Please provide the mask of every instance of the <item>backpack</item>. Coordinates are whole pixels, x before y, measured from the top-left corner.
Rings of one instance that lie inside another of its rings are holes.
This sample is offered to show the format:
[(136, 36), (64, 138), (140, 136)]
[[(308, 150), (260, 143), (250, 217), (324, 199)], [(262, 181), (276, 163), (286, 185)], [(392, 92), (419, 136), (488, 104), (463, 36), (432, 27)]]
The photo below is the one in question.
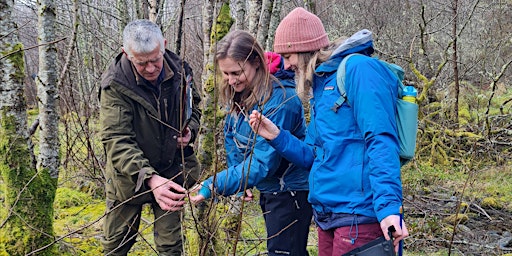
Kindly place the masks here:
[[(397, 108), (396, 120), (398, 133), (400, 162), (402, 166), (408, 162), (414, 157), (416, 144), (418, 120), (418, 105), (414, 103), (406, 101), (402, 99), (404, 87), (402, 81), (404, 78), (404, 70), (398, 65), (377, 59), (380, 62), (396, 75), (398, 79), (398, 97), (396, 102)], [(352, 56), (357, 55), (366, 56), (358, 53), (346, 55), (338, 67), (336, 79), (339, 91), (341, 96), (336, 100), (332, 109), (335, 111), (346, 101), (345, 80), (345, 68), (347, 60)]]

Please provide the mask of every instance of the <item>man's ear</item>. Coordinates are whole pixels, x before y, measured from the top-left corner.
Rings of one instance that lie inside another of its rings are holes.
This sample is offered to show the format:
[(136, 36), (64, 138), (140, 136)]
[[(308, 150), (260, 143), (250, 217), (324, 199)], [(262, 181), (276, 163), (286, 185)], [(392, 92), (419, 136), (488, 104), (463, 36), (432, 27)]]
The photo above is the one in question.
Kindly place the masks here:
[(121, 47), (122, 51), (125, 55), (127, 57), (129, 57), (124, 48), (125, 47)]

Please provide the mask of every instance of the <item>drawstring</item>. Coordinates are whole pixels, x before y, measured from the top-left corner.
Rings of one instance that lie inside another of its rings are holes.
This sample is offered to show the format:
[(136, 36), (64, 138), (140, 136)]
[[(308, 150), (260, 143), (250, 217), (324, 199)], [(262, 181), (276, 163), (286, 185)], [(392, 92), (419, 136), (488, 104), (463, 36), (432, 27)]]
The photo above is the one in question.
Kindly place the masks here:
[[(351, 244), (354, 245), (355, 243), (355, 241), (358, 237), (358, 226), (357, 215), (354, 215), (354, 218), (353, 218), (349, 233), (349, 237), (351, 240)], [(352, 231), (354, 224), (355, 222), (355, 230), (356, 234), (355, 237), (352, 237)]]

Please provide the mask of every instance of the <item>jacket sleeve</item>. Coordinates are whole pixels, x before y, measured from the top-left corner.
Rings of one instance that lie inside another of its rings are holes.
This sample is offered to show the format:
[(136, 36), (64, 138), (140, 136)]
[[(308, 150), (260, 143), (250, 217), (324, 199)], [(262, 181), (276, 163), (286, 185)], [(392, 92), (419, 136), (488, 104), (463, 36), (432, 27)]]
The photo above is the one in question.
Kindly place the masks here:
[(288, 130), (280, 129), (281, 131), (277, 137), (273, 140), (269, 142), (271, 146), (275, 149), (285, 158), (289, 161), (302, 168), (311, 169), (312, 163), (313, 165), (315, 154), (314, 156), (313, 146), (308, 143), (312, 137), (310, 137), (311, 123), (308, 127), (306, 138), (303, 142), (291, 134)]
[[(104, 146), (107, 160), (111, 163), (113, 168), (118, 171), (121, 175), (132, 178), (133, 183), (142, 181), (157, 173), (150, 165), (149, 160), (145, 158), (143, 152), (138, 146), (135, 140), (135, 132), (131, 126), (133, 117), (133, 110), (131, 106), (123, 96), (111, 87), (107, 87), (102, 90), (100, 97), (101, 108), (100, 109), (101, 140)], [(145, 177), (138, 177), (142, 173)], [(139, 184), (138, 189), (139, 187), (144, 184)]]
[(356, 122), (364, 138), (367, 151), (370, 184), (373, 194), (373, 203), (376, 214), (379, 221), (390, 215), (399, 213), (399, 208), (402, 203), (402, 190), (398, 149), (398, 138), (396, 124), (396, 100), (397, 96), (396, 79), (384, 66), (374, 59), (366, 57), (353, 57), (347, 63), (347, 77), (346, 87), (348, 100), (352, 105)]

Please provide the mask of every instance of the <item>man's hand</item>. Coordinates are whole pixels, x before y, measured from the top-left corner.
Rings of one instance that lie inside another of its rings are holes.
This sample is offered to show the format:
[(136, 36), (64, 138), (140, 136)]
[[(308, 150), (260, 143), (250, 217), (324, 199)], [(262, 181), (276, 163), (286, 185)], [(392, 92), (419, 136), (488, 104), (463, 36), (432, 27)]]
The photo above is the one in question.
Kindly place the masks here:
[(270, 120), (264, 116), (259, 112), (257, 110), (253, 110), (251, 114), (250, 113), (250, 118), (249, 123), (252, 129), (259, 135), (268, 140), (272, 140), (274, 139), (279, 135), (280, 131), (278, 127)]
[(169, 211), (178, 211), (182, 209), (185, 202), (184, 200), (185, 196), (186, 189), (175, 182), (155, 174), (146, 182), (151, 189), (158, 204), (162, 210)]
[(182, 133), (180, 138), (179, 136), (177, 139), (177, 144), (178, 148), (183, 148), (187, 146), (190, 142), (191, 138), (191, 131), (188, 126), (187, 126)]
[(400, 241), (409, 235), (407, 228), (404, 221), (400, 224), (400, 216), (398, 215), (390, 215), (382, 220), (380, 223), (381, 229), (386, 239), (387, 240), (391, 239), (390, 238), (388, 234), (388, 229), (392, 226), (395, 228), (390, 228), (395, 230), (395, 231), (391, 233), (394, 238), (393, 243), (395, 247), (395, 252), (398, 252), (399, 244)]

